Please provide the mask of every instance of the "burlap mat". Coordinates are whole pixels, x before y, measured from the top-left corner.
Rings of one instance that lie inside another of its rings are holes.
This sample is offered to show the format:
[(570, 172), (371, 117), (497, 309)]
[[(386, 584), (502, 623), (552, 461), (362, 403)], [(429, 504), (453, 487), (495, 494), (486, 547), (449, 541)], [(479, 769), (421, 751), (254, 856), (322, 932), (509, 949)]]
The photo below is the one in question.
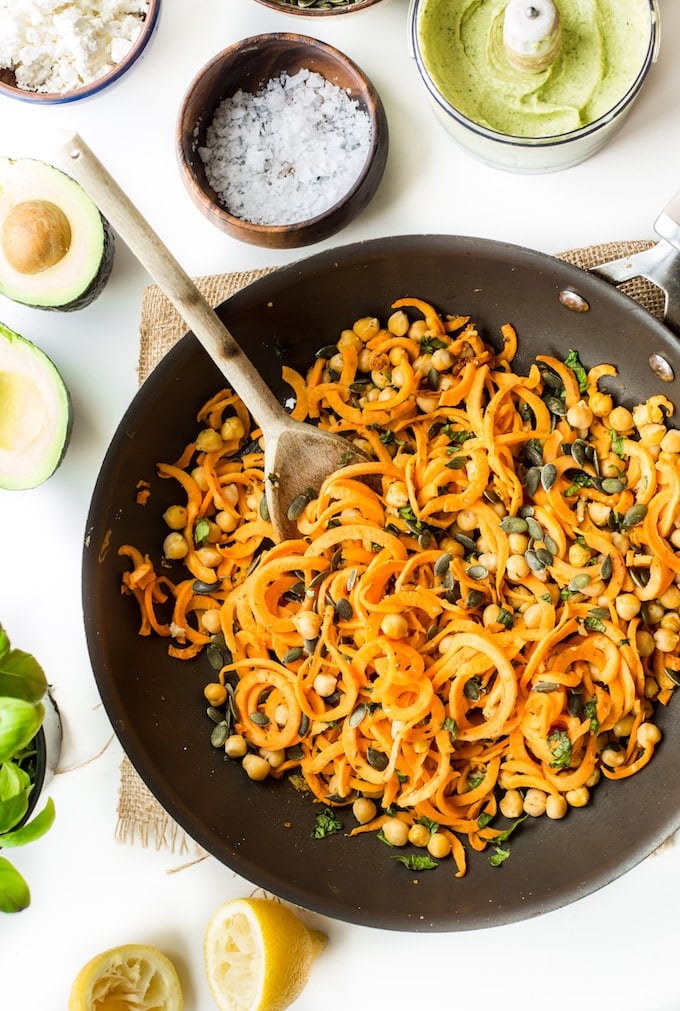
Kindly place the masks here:
[[(202, 852), (185, 834), (155, 799), (125, 756), (122, 761), (118, 806), (117, 838), (123, 842), (140, 842), (177, 853)], [(143, 381), (165, 354), (186, 332), (186, 324), (157, 286), (152, 285), (145, 290), (142, 303), (138, 368), (139, 383)], [(584, 269), (650, 248), (655, 243), (645, 239), (625, 242), (611, 242), (563, 252), (558, 257)], [(197, 285), (211, 305), (217, 305), (228, 297), (274, 268), (264, 268), (250, 271), (197, 278)], [(621, 285), (621, 290), (636, 300), (653, 315), (663, 319), (664, 293), (643, 278), (636, 278)]]

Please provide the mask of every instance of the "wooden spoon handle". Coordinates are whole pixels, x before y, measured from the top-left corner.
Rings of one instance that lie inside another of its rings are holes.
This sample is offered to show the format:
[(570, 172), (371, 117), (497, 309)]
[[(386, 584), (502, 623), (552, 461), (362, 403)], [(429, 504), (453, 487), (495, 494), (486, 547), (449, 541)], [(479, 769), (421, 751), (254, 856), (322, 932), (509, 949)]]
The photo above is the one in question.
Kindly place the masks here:
[(78, 134), (69, 134), (60, 146), (66, 170), (86, 191), (171, 302), (263, 429), (279, 426), (287, 419), (287, 415), (250, 360), (192, 281), (145, 219), (91, 150)]

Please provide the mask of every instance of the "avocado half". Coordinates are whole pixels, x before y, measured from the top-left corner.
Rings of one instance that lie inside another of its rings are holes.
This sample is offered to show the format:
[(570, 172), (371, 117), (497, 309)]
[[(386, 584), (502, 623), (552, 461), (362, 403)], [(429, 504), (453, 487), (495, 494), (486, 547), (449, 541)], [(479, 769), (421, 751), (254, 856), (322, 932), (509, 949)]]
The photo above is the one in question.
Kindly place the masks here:
[(2, 157), (0, 161), (0, 293), (14, 301), (46, 310), (72, 311), (84, 308), (101, 294), (111, 274), (115, 244), (113, 231), (92, 200), (80, 185), (59, 169), (39, 160)]
[(47, 480), (61, 463), (70, 439), (72, 424), (72, 411), (70, 395), (59, 372), (49, 357), (40, 348), (0, 323), (0, 460), (0, 489), (16, 490), (33, 488)]

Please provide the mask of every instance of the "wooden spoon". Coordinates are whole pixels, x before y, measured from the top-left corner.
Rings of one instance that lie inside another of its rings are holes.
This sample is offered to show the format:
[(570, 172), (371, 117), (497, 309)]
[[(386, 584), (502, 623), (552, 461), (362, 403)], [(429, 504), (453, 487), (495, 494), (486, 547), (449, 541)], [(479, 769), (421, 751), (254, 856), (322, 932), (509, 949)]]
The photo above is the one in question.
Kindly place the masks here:
[(60, 147), (68, 174), (83, 187), (171, 302), (244, 403), (261, 429), (264, 437), (264, 461), (266, 496), (271, 521), (277, 540), (300, 537), (295, 520), (296, 508), (311, 489), (316, 494), (328, 476), (347, 464), (368, 459), (366, 455), (343, 437), (295, 420), (289, 416), (221, 320), (148, 223), (78, 134), (70, 134)]

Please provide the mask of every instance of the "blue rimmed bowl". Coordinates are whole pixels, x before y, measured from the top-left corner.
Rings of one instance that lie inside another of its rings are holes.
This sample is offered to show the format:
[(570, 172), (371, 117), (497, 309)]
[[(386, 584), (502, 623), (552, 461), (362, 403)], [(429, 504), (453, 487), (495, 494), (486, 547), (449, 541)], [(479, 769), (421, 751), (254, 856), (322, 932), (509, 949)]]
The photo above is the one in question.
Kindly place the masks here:
[(28, 90), (17, 85), (14, 69), (0, 69), (0, 95), (35, 104), (49, 105), (63, 104), (91, 97), (99, 93), (117, 81), (135, 65), (147, 48), (155, 32), (160, 12), (161, 0), (149, 0), (148, 9), (144, 17), (141, 32), (123, 59), (119, 62), (105, 75), (78, 88), (67, 92), (48, 92)]

